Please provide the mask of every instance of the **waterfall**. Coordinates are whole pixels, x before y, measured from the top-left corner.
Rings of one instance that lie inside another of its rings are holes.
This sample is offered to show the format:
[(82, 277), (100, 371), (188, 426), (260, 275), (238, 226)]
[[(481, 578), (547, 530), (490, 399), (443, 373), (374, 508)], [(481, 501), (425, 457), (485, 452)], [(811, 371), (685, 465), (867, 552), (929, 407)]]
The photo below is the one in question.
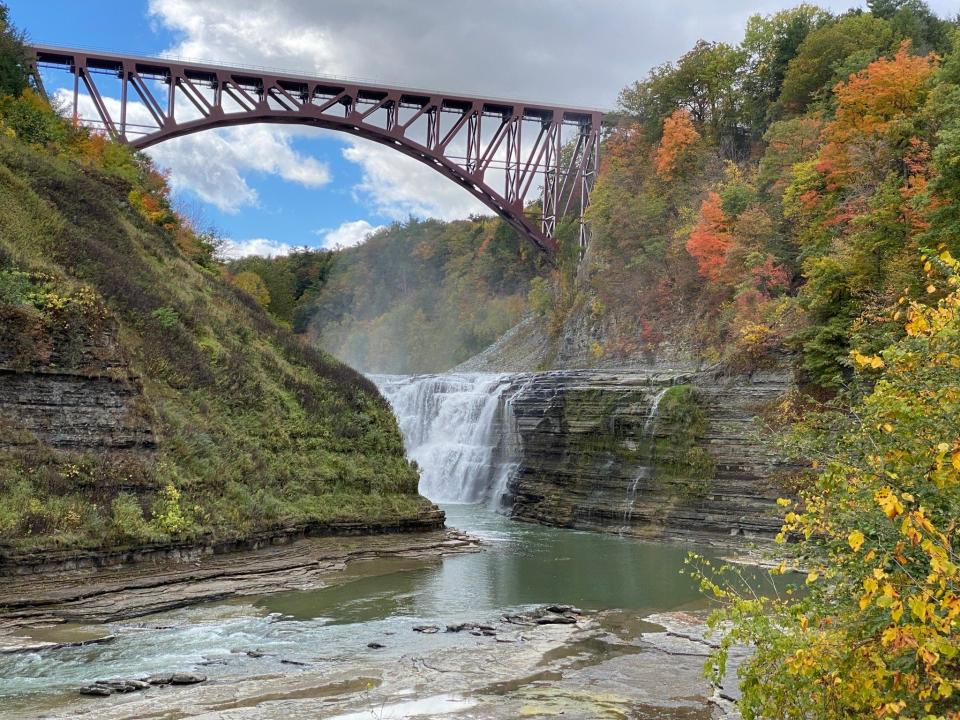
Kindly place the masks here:
[(654, 448), (653, 432), (655, 428), (657, 413), (661, 401), (670, 388), (669, 384), (660, 390), (655, 396), (648, 410), (643, 426), (640, 440), (642, 449), (646, 449), (646, 456), (629, 489), (623, 519), (623, 525), (620, 530), (621, 534), (629, 530), (638, 486), (641, 481), (651, 479), (653, 474)]
[(498, 508), (510, 477), (517, 466), (512, 446), (516, 434), (511, 401), (518, 391), (507, 393), (513, 384), (513, 376), (504, 374), (453, 373), (427, 376), (371, 376), (397, 415), (408, 456), (420, 467), (420, 493), (434, 502), (455, 503), (471, 503), (486, 502)]

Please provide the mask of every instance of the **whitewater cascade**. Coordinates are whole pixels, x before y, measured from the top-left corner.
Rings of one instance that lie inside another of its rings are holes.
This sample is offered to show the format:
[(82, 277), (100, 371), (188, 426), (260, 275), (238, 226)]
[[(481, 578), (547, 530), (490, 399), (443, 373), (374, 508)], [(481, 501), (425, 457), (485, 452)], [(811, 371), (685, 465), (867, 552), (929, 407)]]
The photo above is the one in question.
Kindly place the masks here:
[(489, 503), (495, 508), (499, 507), (510, 477), (517, 467), (515, 444), (517, 436), (511, 401), (519, 392), (515, 377), (507, 374), (451, 373), (425, 376), (399, 376), (379, 375), (371, 377), (391, 405), (398, 419), (408, 456), (418, 464), (421, 474), (419, 492), (432, 501), (444, 503)]
[(639, 483), (652, 478), (654, 456), (653, 452), (654, 446), (653, 432), (655, 427), (660, 402), (669, 390), (670, 385), (660, 390), (653, 399), (644, 422), (641, 435), (641, 442), (645, 443), (646, 456), (631, 485), (628, 492), (626, 507), (624, 511), (623, 524), (620, 530), (620, 535), (629, 530), (636, 498), (637, 490)]

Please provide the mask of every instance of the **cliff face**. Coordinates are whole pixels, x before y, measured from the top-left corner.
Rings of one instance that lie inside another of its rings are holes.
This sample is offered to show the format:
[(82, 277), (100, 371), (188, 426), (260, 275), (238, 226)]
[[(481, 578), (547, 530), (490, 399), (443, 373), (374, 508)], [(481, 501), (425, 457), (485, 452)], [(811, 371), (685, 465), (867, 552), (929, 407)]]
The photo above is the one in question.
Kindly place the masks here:
[(789, 373), (764, 372), (732, 377), (703, 373), (633, 370), (629, 371), (557, 371), (532, 375), (522, 380), (512, 401), (519, 436), (520, 460), (506, 499), (513, 517), (534, 522), (650, 537), (703, 540), (729, 540), (731, 536), (768, 538), (780, 528), (775, 499), (785, 491), (778, 489), (777, 478), (790, 470), (765, 441), (757, 416), (790, 386)]
[[(0, 434), (0, 448), (27, 447), (38, 442), (52, 448), (84, 452), (150, 451), (155, 448), (156, 438), (140, 380), (121, 351), (115, 323), (103, 328), (81, 328), (71, 338), (48, 332), (27, 313), (8, 308), (0, 334), (0, 425), (5, 431)], [(18, 348), (18, 338), (31, 337), (30, 348)]]

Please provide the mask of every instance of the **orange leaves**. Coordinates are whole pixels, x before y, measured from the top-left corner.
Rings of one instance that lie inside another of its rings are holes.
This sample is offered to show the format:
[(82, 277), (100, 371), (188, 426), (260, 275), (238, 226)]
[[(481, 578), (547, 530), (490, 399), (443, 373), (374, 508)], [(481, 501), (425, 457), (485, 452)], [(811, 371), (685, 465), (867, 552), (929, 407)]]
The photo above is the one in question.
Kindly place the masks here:
[(909, 54), (910, 41), (904, 41), (894, 58), (882, 58), (872, 63), (864, 70), (851, 76), (847, 83), (837, 85), (834, 89), (837, 100), (836, 118), (824, 129), (824, 138), (827, 142), (822, 151), (817, 169), (825, 175), (831, 187), (843, 186), (853, 180), (853, 174), (863, 167), (882, 164), (883, 140), (896, 129), (898, 123), (918, 112), (924, 97), (924, 89), (936, 63), (935, 55), (917, 56)]
[(672, 179), (688, 155), (691, 148), (701, 137), (694, 126), (687, 111), (681, 108), (676, 110), (664, 121), (662, 138), (660, 144), (655, 153), (655, 168), (658, 176), (666, 180)]
[(701, 206), (699, 220), (691, 232), (685, 248), (697, 261), (700, 274), (712, 282), (720, 281), (728, 252), (733, 242), (731, 236), (726, 227), (727, 219), (721, 206), (721, 199), (717, 192), (711, 192)]
[(911, 42), (905, 41), (892, 59), (882, 58), (872, 63), (864, 70), (852, 76), (846, 84), (839, 84), (835, 89), (838, 105), (834, 132), (856, 129), (863, 131), (883, 131), (894, 120), (902, 115), (916, 110), (925, 81), (933, 71), (935, 56), (915, 56), (908, 53)]

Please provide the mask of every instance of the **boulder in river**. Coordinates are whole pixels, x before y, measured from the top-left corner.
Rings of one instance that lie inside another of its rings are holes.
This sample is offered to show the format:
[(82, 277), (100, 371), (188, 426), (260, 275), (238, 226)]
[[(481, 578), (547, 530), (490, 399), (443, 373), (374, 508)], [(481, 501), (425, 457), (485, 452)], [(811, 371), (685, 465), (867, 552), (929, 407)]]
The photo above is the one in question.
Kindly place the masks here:
[(435, 625), (421, 625), (419, 626), (414, 626), (413, 629), (416, 632), (427, 634), (431, 634), (439, 632), (440, 627)]
[(199, 673), (180, 672), (172, 674), (171, 683), (175, 685), (180, 685), (195, 684), (204, 682), (207, 680), (207, 676)]

